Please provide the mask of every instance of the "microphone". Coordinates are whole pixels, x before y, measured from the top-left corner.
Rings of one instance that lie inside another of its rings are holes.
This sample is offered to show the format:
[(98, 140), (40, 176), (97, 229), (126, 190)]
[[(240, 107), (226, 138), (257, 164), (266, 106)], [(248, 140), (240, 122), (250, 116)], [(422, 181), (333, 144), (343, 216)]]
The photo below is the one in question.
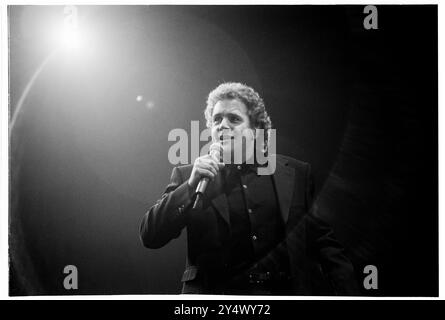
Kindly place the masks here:
[[(204, 193), (207, 188), (208, 184), (210, 183), (210, 179), (207, 177), (203, 177), (199, 182), (196, 189), (195, 194), (196, 195), (193, 207), (193, 209), (199, 208), (198, 207), (202, 201)], [(220, 161), (221, 155), (221, 150), (220, 152), (221, 145), (213, 143), (210, 147), (209, 153), (213, 159)]]

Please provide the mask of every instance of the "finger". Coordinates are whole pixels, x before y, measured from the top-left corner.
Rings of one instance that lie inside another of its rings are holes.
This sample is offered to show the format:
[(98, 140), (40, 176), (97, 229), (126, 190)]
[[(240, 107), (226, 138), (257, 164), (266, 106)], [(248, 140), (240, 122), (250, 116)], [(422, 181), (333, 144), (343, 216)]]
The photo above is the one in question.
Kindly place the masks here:
[(206, 177), (212, 180), (214, 180), (215, 176), (215, 174), (211, 171), (207, 169), (203, 168), (198, 168), (197, 170), (200, 176), (202, 177)]
[(197, 167), (202, 168), (206, 168), (204, 169), (210, 170), (216, 174), (217, 174), (218, 168), (212, 164), (212, 160), (208, 159), (201, 159), (197, 165)]
[(223, 168), (225, 167), (225, 163), (218, 161), (214, 160), (216, 159), (211, 158), (210, 159), (206, 159), (206, 160), (210, 160), (209, 161), (214, 168), (218, 171)]
[(212, 165), (208, 164), (204, 164), (199, 168), (202, 168), (208, 171), (212, 172), (212, 174), (217, 175), (218, 173), (218, 172)]
[(215, 169), (215, 173), (217, 173), (218, 172), (220, 168), (218, 164), (218, 162), (211, 158), (206, 158), (208, 159), (203, 159), (203, 162), (208, 165)]

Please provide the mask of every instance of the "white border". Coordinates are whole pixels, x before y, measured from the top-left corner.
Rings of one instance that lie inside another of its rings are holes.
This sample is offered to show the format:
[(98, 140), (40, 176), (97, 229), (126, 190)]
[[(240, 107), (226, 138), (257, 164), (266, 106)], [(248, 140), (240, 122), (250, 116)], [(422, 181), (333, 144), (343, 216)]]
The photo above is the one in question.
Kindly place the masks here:
[(0, 111), (0, 160), (0, 221), (0, 298), (8, 296), (8, 208), (8, 189), (9, 185), (8, 166), (8, 157), (9, 153), (8, 142), (8, 84), (9, 86), (8, 71), (7, 22), (7, 7), (1, 4), (0, 11), (0, 39), (1, 43), (0, 58), (0, 82), (1, 86), (0, 91), (1, 106)]
[(445, 11), (444, 7), (439, 5), (438, 8), (438, 73), (438, 146), (439, 163), (438, 161), (439, 169), (439, 190), (438, 188), (439, 196), (439, 213), (438, 211), (439, 219), (439, 297), (444, 300), (445, 296), (445, 292), (444, 261), (443, 248), (445, 248), (445, 238), (444, 234), (445, 230), (445, 220), (443, 216), (443, 203), (442, 199), (445, 199), (445, 191), (443, 187), (443, 182), (445, 177), (443, 168), (444, 160), (444, 136), (445, 132), (442, 126), (445, 122), (443, 107), (442, 93), (445, 92), (444, 79), (444, 73), (442, 61), (443, 61), (444, 45), (444, 40), (440, 37), (444, 35), (444, 25), (443, 20), (445, 17)]
[[(24, 5), (28, 4), (39, 5), (64, 5), (59, 1), (53, 0), (51, 1), (7, 1), (0, 5), (0, 30), (1, 34), (0, 69), (1, 73), (0, 78), (1, 87), (0, 96), (0, 121), (0, 178), (0, 266), (0, 299), (15, 300), (81, 300), (85, 299), (94, 300), (178, 300), (277, 300), (311, 300), (315, 299), (334, 300), (435, 300), (438, 298), (396, 297), (309, 297), (305, 296), (289, 297), (247, 296), (172, 295), (89, 295), (20, 297), (8, 297), (8, 290), (8, 177), (8, 154), (9, 149), (8, 140), (8, 88), (9, 84), (8, 73), (8, 44), (7, 5)], [(357, 4), (361, 5), (376, 4), (438, 4), (438, 1), (379, 1), (375, 3), (360, 1), (250, 1), (152, 1), (133, 1), (69, 1), (69, 4), (84, 5), (100, 4), (104, 5), (131, 4), (151, 5), (158, 4), (246, 4), (252, 5), (271, 4), (311, 4), (316, 5), (339, 4)], [(440, 199), (445, 198), (445, 190), (440, 186), (445, 177), (445, 173), (441, 166), (443, 164), (444, 154), (443, 144), (445, 131), (440, 125), (445, 123), (444, 115), (442, 111), (442, 100), (439, 95), (439, 230), (444, 231), (439, 233), (439, 248), (445, 248), (445, 220), (442, 216), (443, 205)], [(444, 255), (439, 250), (439, 299), (443, 300), (445, 296)], [(439, 93), (445, 92), (443, 70), (441, 62), (444, 45), (444, 41), (439, 37)], [(439, 35), (444, 35), (444, 8), (439, 4), (438, 9), (438, 27)]]
[(29, 1), (10, 0), (6, 1), (6, 5), (65, 5), (69, 4), (78, 5), (155, 5), (169, 4), (167, 5), (281, 5), (333, 5), (337, 4), (342, 5), (378, 5), (409, 4), (413, 5), (420, 4), (438, 4), (438, 1), (399, 0), (389, 1), (391, 0), (369, 1), (358, 0), (344, 1), (325, 1), (321, 0), (317, 1), (279, 0), (274, 1), (270, 0), (217, 0), (203, 0), (199, 1), (181, 0), (162, 0), (140, 1), (130, 0), (126, 1), (120, 0), (106, 0), (86, 1), (74, 0), (63, 2), (55, 0), (39, 1)]

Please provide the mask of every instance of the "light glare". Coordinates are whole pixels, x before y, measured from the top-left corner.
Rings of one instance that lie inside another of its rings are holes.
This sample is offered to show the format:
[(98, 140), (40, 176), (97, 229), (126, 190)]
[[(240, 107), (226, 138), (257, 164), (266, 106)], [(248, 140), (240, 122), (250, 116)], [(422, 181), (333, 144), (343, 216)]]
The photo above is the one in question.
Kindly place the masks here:
[(67, 49), (79, 49), (81, 46), (81, 39), (79, 29), (71, 26), (65, 26), (61, 34), (60, 38), (62, 46)]

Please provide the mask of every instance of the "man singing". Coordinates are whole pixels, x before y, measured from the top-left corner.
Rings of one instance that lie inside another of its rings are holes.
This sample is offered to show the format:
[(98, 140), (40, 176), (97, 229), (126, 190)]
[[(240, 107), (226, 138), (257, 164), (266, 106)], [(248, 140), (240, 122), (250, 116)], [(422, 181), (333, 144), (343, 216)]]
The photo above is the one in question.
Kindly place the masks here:
[[(146, 247), (155, 249), (166, 245), (171, 239), (179, 237), (182, 230), (186, 227), (188, 244), (186, 268), (182, 278), (183, 285), (182, 293), (256, 295), (354, 295), (358, 293), (352, 265), (343, 253), (343, 248), (333, 236), (331, 228), (321, 220), (312, 204), (313, 186), (309, 164), (286, 156), (271, 154), (271, 141), (269, 133), (259, 140), (257, 132), (271, 133), (271, 122), (262, 99), (252, 88), (240, 83), (223, 83), (209, 94), (205, 111), (207, 126), (211, 129), (212, 143), (209, 154), (197, 158), (193, 165), (180, 166), (173, 169), (171, 180), (163, 195), (144, 216), (140, 228), (141, 240)], [(199, 204), (195, 205), (197, 186), (207, 178), (209, 182)]]

